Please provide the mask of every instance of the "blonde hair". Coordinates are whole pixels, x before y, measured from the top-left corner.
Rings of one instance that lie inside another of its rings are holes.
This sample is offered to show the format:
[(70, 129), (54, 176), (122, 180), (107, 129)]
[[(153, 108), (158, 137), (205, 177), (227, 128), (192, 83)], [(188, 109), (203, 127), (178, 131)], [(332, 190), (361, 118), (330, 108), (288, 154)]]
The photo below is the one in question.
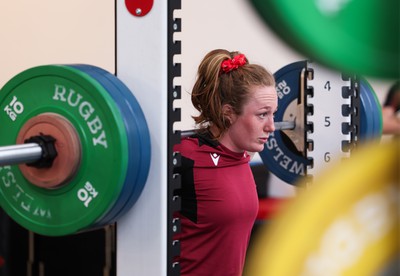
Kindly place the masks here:
[(226, 120), (222, 113), (222, 107), (226, 104), (231, 105), (235, 113), (239, 115), (242, 113), (242, 108), (250, 96), (250, 88), (257, 86), (275, 86), (275, 81), (273, 75), (262, 66), (255, 64), (250, 64), (246, 57), (245, 64), (227, 73), (221, 71), (221, 63), (225, 60), (232, 59), (240, 53), (236, 51), (232, 52), (222, 49), (217, 49), (208, 53), (203, 59), (198, 67), (197, 78), (193, 88), (191, 98), (193, 106), (201, 113), (197, 116), (192, 116), (196, 124), (203, 131), (211, 124), (215, 125), (219, 130), (219, 134), (217, 138), (229, 128), (229, 120)]

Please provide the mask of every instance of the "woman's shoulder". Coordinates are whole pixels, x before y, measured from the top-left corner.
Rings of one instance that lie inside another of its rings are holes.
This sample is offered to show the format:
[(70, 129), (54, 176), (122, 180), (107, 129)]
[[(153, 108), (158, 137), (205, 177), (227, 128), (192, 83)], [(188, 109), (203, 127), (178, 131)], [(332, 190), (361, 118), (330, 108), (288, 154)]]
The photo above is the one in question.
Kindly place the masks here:
[(193, 136), (191, 137), (186, 137), (181, 139), (180, 143), (175, 145), (174, 147), (174, 151), (187, 154), (197, 150), (196, 149), (199, 147), (199, 141), (198, 137)]
[(175, 145), (174, 147), (174, 151), (179, 151), (182, 155), (186, 156), (190, 156), (195, 152), (203, 151), (207, 151), (207, 149), (212, 150), (216, 148), (219, 144), (218, 142), (205, 135), (199, 134), (195, 134), (188, 137), (186, 137), (182, 138), (180, 144)]

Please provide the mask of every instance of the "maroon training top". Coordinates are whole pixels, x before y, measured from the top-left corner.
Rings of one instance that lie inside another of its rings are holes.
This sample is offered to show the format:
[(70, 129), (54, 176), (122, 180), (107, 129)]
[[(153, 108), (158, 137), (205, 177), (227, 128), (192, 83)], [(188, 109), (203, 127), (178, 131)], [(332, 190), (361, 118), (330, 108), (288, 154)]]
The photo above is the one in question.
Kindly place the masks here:
[(246, 152), (242, 153), (233, 152), (222, 145), (204, 136), (195, 136), (183, 139), (180, 144), (176, 145), (174, 149), (182, 154), (182, 165), (178, 171), (182, 176), (182, 187), (180, 194), (182, 201), (182, 210), (178, 215), (181, 220), (181, 232), (173, 238), (180, 239), (181, 249), (180, 257), (176, 259), (181, 265), (181, 275), (200, 276), (238, 276), (242, 274), (247, 249), (251, 232), (258, 210), (258, 198), (254, 178), (249, 164), (250, 158)]

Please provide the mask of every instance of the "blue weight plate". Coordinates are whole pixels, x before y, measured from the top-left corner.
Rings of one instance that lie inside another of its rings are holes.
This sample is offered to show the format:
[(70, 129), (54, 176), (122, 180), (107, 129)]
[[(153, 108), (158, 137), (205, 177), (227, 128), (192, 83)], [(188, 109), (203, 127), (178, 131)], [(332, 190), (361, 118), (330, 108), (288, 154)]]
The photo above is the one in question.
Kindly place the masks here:
[(121, 93), (122, 99), (128, 99), (127, 103), (135, 115), (136, 123), (136, 129), (140, 137), (140, 143), (136, 144), (141, 148), (136, 148), (137, 152), (134, 151), (133, 156), (137, 156), (141, 150), (139, 169), (139, 174), (138, 174), (135, 182), (136, 184), (132, 193), (130, 194), (128, 199), (125, 204), (114, 217), (108, 216), (113, 219), (109, 222), (114, 222), (128, 211), (132, 207), (139, 197), (142, 191), (147, 180), (150, 165), (151, 157), (151, 152), (150, 135), (146, 120), (143, 112), (139, 104), (136, 99), (132, 93), (125, 85), (125, 84), (113, 75), (99, 68), (96, 69), (104, 74), (102, 75), (110, 80), (118, 89), (119, 92)]
[(147, 179), (150, 163), (151, 154), (150, 143), (150, 135), (144, 115), (136, 99), (129, 89), (116, 77), (110, 73), (98, 67), (88, 65), (80, 64), (78, 65), (69, 65), (86, 73), (95, 79), (107, 90), (114, 100), (119, 108), (123, 116), (128, 138), (129, 157), (128, 162), (128, 166), (126, 178), (120, 195), (112, 207), (96, 224), (101, 225), (108, 224), (114, 222), (131, 208), (140, 196)]
[(126, 181), (124, 186), (126, 190), (121, 192), (121, 195), (112, 209), (107, 215), (103, 217), (100, 223), (110, 223), (115, 221), (132, 207), (138, 198), (142, 190), (147, 179), (150, 161), (150, 136), (144, 116), (140, 107), (130, 90), (117, 78), (113, 75), (102, 69), (96, 67), (85, 65), (86, 68), (92, 75), (97, 77), (100, 83), (106, 87), (111, 95), (116, 100), (118, 105), (128, 108), (132, 114), (124, 119), (127, 128), (131, 128), (131, 132), (128, 129), (127, 133), (133, 133), (128, 140), (130, 145), (133, 142), (129, 160), (132, 161), (128, 171)]
[[(308, 159), (300, 154), (294, 146), (290, 144), (289, 138), (281, 131), (276, 131), (271, 136), (264, 149), (260, 154), (264, 164), (269, 170), (279, 178), (289, 184), (295, 184), (299, 177), (305, 175), (305, 168), (311, 163)], [(376, 138), (380, 136), (382, 132), (382, 117), (380, 104), (373, 90), (367, 81), (363, 78), (360, 79), (360, 98), (361, 104), (360, 109), (360, 125), (359, 140), (363, 141)], [(306, 61), (300, 61), (288, 65), (275, 72), (276, 88), (278, 95), (278, 110), (275, 115), (275, 121), (282, 121), (286, 109), (292, 101), (297, 100), (300, 88), (300, 78), (301, 72), (306, 66)]]
[(82, 64), (69, 65), (87, 74), (98, 82), (110, 95), (118, 107), (122, 115), (127, 135), (128, 145), (128, 165), (125, 180), (121, 192), (111, 207), (105, 212), (101, 218), (99, 218), (93, 226), (109, 224), (112, 219), (123, 207), (129, 198), (135, 187), (135, 183), (138, 172), (138, 158), (140, 158), (140, 154), (133, 159), (131, 155), (134, 151), (131, 141), (137, 141), (137, 139), (131, 139), (137, 134), (134, 128), (135, 122), (134, 114), (119, 95), (120, 94), (114, 84), (104, 77), (104, 74), (100, 74), (100, 71), (95, 66)]
[[(311, 162), (297, 151), (295, 147), (287, 136), (281, 131), (275, 131), (269, 138), (262, 152), (260, 152), (260, 156), (264, 164), (269, 171), (288, 184), (294, 184), (298, 180), (299, 176), (304, 175), (307, 167)], [(286, 109), (293, 101), (297, 101), (299, 93), (300, 85), (301, 72), (306, 66), (306, 61), (299, 61), (286, 66), (277, 71), (274, 75), (276, 82), (276, 89), (278, 93), (278, 109), (275, 115), (275, 121), (282, 121)]]
[(380, 137), (382, 133), (382, 114), (381, 105), (374, 91), (368, 82), (363, 78), (361, 78), (360, 83), (360, 97), (361, 103), (360, 118), (360, 139), (364, 141), (365, 140), (375, 139)]

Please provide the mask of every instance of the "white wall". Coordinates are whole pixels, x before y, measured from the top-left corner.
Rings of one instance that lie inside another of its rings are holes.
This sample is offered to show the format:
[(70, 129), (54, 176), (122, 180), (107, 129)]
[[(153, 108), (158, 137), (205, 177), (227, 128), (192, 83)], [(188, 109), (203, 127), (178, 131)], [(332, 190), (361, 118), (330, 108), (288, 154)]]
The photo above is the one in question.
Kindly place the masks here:
[(99, 66), (114, 73), (115, 56), (114, 51), (115, 47), (114, 32), (114, 1), (108, 0), (70, 0), (66, 1), (46, 0), (20, 0), (16, 1), (10, 0), (0, 0), (0, 88), (7, 81), (20, 72), (31, 67), (44, 64), (67, 63), (86, 63)]

